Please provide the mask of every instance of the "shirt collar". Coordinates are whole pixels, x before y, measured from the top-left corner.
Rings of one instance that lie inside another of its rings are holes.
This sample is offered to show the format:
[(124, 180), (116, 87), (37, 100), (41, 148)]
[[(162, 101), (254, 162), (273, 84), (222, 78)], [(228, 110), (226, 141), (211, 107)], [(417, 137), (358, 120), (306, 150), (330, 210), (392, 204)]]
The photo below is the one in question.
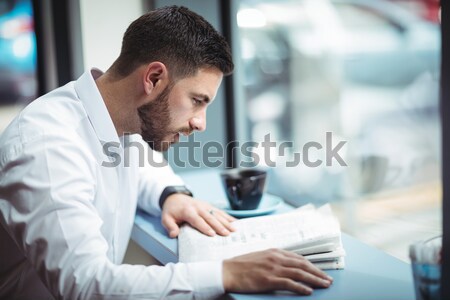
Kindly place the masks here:
[(93, 68), (85, 72), (75, 83), (75, 89), (79, 98), (83, 105), (90, 121), (98, 138), (103, 144), (113, 142), (117, 142), (120, 146), (120, 141), (116, 130), (107, 108), (95, 82), (95, 80), (104, 73), (97, 68)]

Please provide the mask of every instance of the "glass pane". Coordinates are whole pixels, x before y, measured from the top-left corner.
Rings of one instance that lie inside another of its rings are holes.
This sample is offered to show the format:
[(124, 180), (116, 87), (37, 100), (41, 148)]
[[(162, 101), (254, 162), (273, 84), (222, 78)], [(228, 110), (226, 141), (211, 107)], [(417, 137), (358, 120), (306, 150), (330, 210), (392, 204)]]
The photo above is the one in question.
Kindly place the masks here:
[(2, 0), (0, 6), (0, 131), (7, 125), (22, 107), (36, 97), (36, 44), (34, 30), (33, 14), (31, 0)]
[[(438, 104), (440, 60), (440, 27), (434, 2), (407, 1), (407, 5), (401, 1), (301, 0), (240, 0), (237, 16), (242, 85), (246, 110), (248, 135), (257, 145), (251, 153), (254, 164), (272, 167), (269, 192), (277, 193), (296, 206), (311, 202), (317, 205), (329, 202), (340, 219), (343, 230), (402, 259), (407, 260), (407, 246), (414, 241), (441, 233), (440, 129)], [(275, 142), (270, 148), (268, 142)]]

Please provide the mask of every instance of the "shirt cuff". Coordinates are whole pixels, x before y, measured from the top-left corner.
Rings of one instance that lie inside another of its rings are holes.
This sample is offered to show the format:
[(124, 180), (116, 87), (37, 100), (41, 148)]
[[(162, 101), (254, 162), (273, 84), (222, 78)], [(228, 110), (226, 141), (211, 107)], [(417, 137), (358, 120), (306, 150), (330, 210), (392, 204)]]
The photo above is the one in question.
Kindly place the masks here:
[(173, 174), (170, 176), (160, 178), (158, 182), (155, 184), (155, 188), (152, 191), (150, 195), (150, 199), (154, 199), (153, 204), (159, 212), (161, 212), (161, 208), (159, 205), (159, 201), (162, 194), (162, 193), (166, 187), (171, 186), (184, 186), (184, 182), (183, 181), (178, 175)]
[(225, 293), (224, 291), (222, 275), (222, 269), (223, 261), (216, 261), (212, 262), (210, 261), (208, 262), (198, 262), (186, 264), (189, 266), (189, 272), (192, 276), (192, 282), (195, 293), (195, 299), (208, 299), (215, 298)]

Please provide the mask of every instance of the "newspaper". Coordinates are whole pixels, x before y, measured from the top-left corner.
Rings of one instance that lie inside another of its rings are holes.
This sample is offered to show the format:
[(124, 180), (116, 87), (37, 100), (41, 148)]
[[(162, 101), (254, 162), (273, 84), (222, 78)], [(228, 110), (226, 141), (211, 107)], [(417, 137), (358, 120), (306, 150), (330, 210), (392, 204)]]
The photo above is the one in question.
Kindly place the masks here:
[(345, 252), (342, 246), (339, 222), (333, 215), (329, 204), (316, 209), (313, 205), (306, 205), (287, 213), (274, 215), (250, 218), (238, 220), (233, 223), (236, 231), (225, 237), (218, 235), (211, 237), (205, 235), (188, 225), (183, 225), (178, 239), (179, 247), (179, 262), (191, 262), (215, 260), (221, 260), (248, 253), (273, 248), (282, 248), (303, 255), (312, 262), (326, 269), (339, 269), (344, 267), (344, 260)]

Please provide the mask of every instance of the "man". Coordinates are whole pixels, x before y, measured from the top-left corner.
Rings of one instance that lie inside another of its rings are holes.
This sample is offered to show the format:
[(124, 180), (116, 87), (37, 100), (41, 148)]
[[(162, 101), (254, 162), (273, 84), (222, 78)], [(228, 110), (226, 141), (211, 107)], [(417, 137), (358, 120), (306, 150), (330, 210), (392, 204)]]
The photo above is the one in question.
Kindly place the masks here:
[[(172, 6), (152, 11), (133, 22), (124, 35), (121, 54), (106, 73), (93, 69), (86, 72), (79, 79), (53, 91), (36, 100), (23, 110), (0, 137), (0, 223), (3, 234), (0, 261), (0, 299), (102, 299), (213, 298), (225, 292), (260, 292), (276, 290), (288, 290), (303, 294), (312, 293), (311, 287), (328, 287), (332, 279), (300, 256), (280, 250), (268, 250), (223, 261), (146, 267), (121, 264), (129, 238), (137, 205), (151, 214), (161, 214), (163, 224), (171, 237), (177, 237), (180, 223), (187, 222), (205, 234), (230, 234), (233, 218), (205, 203), (191, 197), (181, 181), (168, 166), (158, 168), (147, 165), (140, 168), (139, 153), (129, 148), (129, 142), (148, 142), (154, 151), (164, 151), (182, 135), (205, 130), (206, 109), (214, 98), (223, 76), (229, 74), (233, 67), (229, 47), (223, 38), (204, 19), (185, 8)], [(129, 165), (124, 165), (125, 153), (129, 156)], [(115, 153), (110, 153), (112, 145), (117, 145)]]

